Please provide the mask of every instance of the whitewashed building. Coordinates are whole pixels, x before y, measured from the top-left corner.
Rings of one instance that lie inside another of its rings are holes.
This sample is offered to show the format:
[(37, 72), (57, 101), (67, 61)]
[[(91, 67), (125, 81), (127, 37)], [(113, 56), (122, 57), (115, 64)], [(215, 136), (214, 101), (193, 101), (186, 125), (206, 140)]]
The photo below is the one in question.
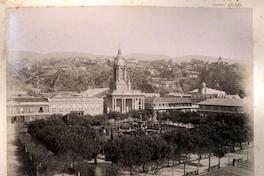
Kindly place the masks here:
[(60, 114), (64, 115), (69, 113), (78, 111), (85, 115), (85, 114), (94, 115), (103, 114), (104, 105), (103, 98), (94, 97), (86, 96), (79, 94), (74, 94), (70, 95), (58, 95), (49, 99), (49, 110), (51, 114)]

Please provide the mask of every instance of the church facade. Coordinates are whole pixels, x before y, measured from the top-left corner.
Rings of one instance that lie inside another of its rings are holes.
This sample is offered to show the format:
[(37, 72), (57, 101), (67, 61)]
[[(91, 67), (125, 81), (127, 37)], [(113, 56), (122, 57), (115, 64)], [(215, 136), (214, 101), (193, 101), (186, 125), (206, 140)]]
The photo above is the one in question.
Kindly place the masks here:
[(133, 110), (137, 110), (144, 109), (145, 99), (144, 93), (138, 90), (132, 90), (129, 76), (127, 72), (127, 68), (125, 60), (122, 56), (122, 52), (119, 48), (117, 55), (114, 60), (113, 71), (114, 75), (113, 76), (113, 80), (111, 84), (109, 93), (108, 94), (105, 98), (106, 110), (107, 113), (111, 112), (115, 112), (126, 113)]

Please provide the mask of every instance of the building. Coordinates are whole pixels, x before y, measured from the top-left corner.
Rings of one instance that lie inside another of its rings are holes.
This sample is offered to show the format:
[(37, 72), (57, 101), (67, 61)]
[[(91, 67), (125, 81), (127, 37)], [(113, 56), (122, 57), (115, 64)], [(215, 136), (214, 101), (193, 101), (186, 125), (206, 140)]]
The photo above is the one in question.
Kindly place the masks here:
[(206, 100), (212, 98), (223, 98), (227, 95), (225, 91), (223, 91), (219, 90), (206, 87), (206, 83), (203, 82), (202, 85), (203, 86), (199, 89), (195, 89), (189, 92), (189, 93), (191, 96), (192, 101), (194, 102), (198, 102)]
[(15, 135), (19, 134), (25, 123), (29, 122), (34, 120), (41, 119), (48, 117), (50, 115), (49, 110), (49, 104), (47, 99), (45, 98), (33, 97), (26, 94), (20, 94), (15, 96), (13, 95), (7, 98), (7, 124), (8, 126), (7, 131), (8, 129), (7, 134), (12, 136)]
[(157, 115), (159, 113), (170, 111), (192, 111), (196, 109), (194, 105), (193, 107), (191, 100), (188, 98), (169, 97), (147, 97), (145, 101), (145, 109), (151, 111), (153, 114), (154, 119)]
[(199, 72), (195, 71), (193, 71), (189, 70), (186, 74), (187, 77), (192, 78), (198, 78), (199, 74)]
[(40, 92), (40, 96), (47, 98), (49, 98), (59, 95), (63, 95), (61, 94), (66, 95), (76, 94), (79, 92), (75, 91), (57, 91), (55, 92), (41, 93)]
[(199, 107), (198, 110), (200, 112), (203, 114), (217, 113), (232, 114), (244, 114), (246, 111), (246, 104), (247, 104), (245, 100), (240, 98), (213, 98), (211, 99), (210, 99), (197, 103)]
[(65, 115), (74, 112), (79, 112), (83, 115), (87, 114), (92, 115), (104, 114), (103, 113), (104, 106), (103, 99), (104, 98), (100, 98), (91, 96), (87, 96), (80, 94), (70, 94), (72, 95), (65, 94), (61, 94), (48, 99), (50, 112), (52, 114), (60, 114)]
[(11, 98), (7, 100), (7, 111), (8, 123), (22, 123), (27, 122), (38, 119), (41, 119), (49, 115), (49, 104), (47, 99), (45, 98), (34, 97), (26, 95), (23, 95), (25, 96)]
[(120, 48), (117, 55), (114, 60), (113, 70), (114, 74), (114, 78), (109, 92), (106, 97), (105, 101), (106, 108), (106, 112), (115, 112), (126, 113), (132, 110), (137, 110), (144, 109), (144, 104), (145, 98), (144, 93), (138, 90), (132, 90), (131, 87), (131, 83), (129, 77), (127, 73), (127, 68), (125, 59), (122, 56), (122, 55)]

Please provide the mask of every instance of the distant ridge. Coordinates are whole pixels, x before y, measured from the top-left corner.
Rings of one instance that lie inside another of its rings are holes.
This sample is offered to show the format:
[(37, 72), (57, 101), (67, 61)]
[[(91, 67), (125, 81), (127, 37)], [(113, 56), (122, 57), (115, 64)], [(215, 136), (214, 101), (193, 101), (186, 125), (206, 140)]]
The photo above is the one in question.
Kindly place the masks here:
[(8, 53), (8, 55), (11, 61), (12, 60), (17, 59), (21, 59), (26, 58), (30, 60), (34, 59), (39, 59), (54, 58), (54, 59), (65, 58), (83, 57), (108, 57), (106, 56), (93, 54), (89, 53), (81, 52), (57, 52), (43, 53), (28, 51), (12, 51)]
[[(28, 51), (12, 51), (8, 53), (8, 58), (9, 64), (15, 67), (22, 67), (39, 61), (45, 59), (57, 59), (78, 58), (85, 58), (89, 59), (94, 58), (112, 58), (114, 56), (98, 55), (89, 53), (81, 52), (57, 52), (43, 53)], [(198, 55), (190, 55), (175, 57), (170, 57), (166, 55), (160, 54), (135, 53), (131, 54), (125, 55), (126, 58), (128, 58), (145, 61), (164, 60), (171, 60), (178, 63), (183, 62), (189, 62), (194, 59), (201, 60), (205, 62), (209, 62), (209, 63), (217, 61), (219, 57), (215, 57)], [(249, 65), (251, 62), (247, 62), (246, 60), (236, 59), (232, 59), (222, 58), (222, 61), (226, 62), (230, 64), (236, 63)]]
[[(189, 62), (194, 59), (198, 60), (202, 60), (205, 62), (210, 62), (208, 63), (215, 62), (219, 59), (220, 55), (219, 57), (206, 56), (200, 55), (190, 55), (175, 57), (170, 57), (166, 55), (158, 54), (153, 54), (137, 53), (133, 53), (135, 54), (131, 54), (124, 56), (126, 57), (135, 59), (140, 60), (148, 61), (161, 60), (171, 60), (174, 62), (180, 63), (181, 62)], [(251, 61), (247, 62), (245, 60), (233, 59), (225, 58), (221, 57), (223, 62), (226, 62), (230, 64), (238, 63), (241, 64), (247, 64)]]
[(8, 53), (8, 63), (13, 67), (16, 69), (19, 69), (27, 66), (45, 59), (54, 59), (58, 60), (62, 59), (73, 58), (97, 58), (105, 58), (109, 56), (97, 55), (89, 53), (77, 52), (57, 52), (43, 53), (28, 51), (12, 51)]
[[(206, 56), (200, 55), (185, 55), (187, 56), (183, 56), (171, 58), (169, 58), (176, 62), (189, 62), (194, 59), (199, 60), (203, 60), (205, 62), (210, 62), (208, 63), (215, 62), (219, 59), (220, 55), (219, 57)], [(250, 64), (250, 61), (248, 62), (244, 60), (239, 59), (235, 59), (225, 58), (221, 57), (223, 62), (226, 62), (230, 64), (238, 63), (241, 64)]]
[(154, 54), (138, 53), (132, 53), (134, 54), (129, 54), (124, 57), (131, 58), (139, 60), (148, 60), (146, 61), (150, 60), (148, 61), (155, 60), (159, 60), (166, 59), (164, 60), (170, 59), (170, 57), (166, 55), (158, 54)]

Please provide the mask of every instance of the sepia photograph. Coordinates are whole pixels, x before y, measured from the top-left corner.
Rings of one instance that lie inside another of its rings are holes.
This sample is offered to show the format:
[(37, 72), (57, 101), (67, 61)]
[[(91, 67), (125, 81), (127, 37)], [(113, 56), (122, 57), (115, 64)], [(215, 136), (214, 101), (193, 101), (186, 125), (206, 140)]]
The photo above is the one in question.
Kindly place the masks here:
[(54, 7), (10, 8), (6, 9), (7, 37), (6, 90), (7, 152), (7, 176), (127, 176), (131, 175), (142, 176), (192, 176), (196, 175), (207, 176), (254, 176), (253, 64), (253, 9), (246, 8), (136, 7), (98, 7), (94, 7)]

